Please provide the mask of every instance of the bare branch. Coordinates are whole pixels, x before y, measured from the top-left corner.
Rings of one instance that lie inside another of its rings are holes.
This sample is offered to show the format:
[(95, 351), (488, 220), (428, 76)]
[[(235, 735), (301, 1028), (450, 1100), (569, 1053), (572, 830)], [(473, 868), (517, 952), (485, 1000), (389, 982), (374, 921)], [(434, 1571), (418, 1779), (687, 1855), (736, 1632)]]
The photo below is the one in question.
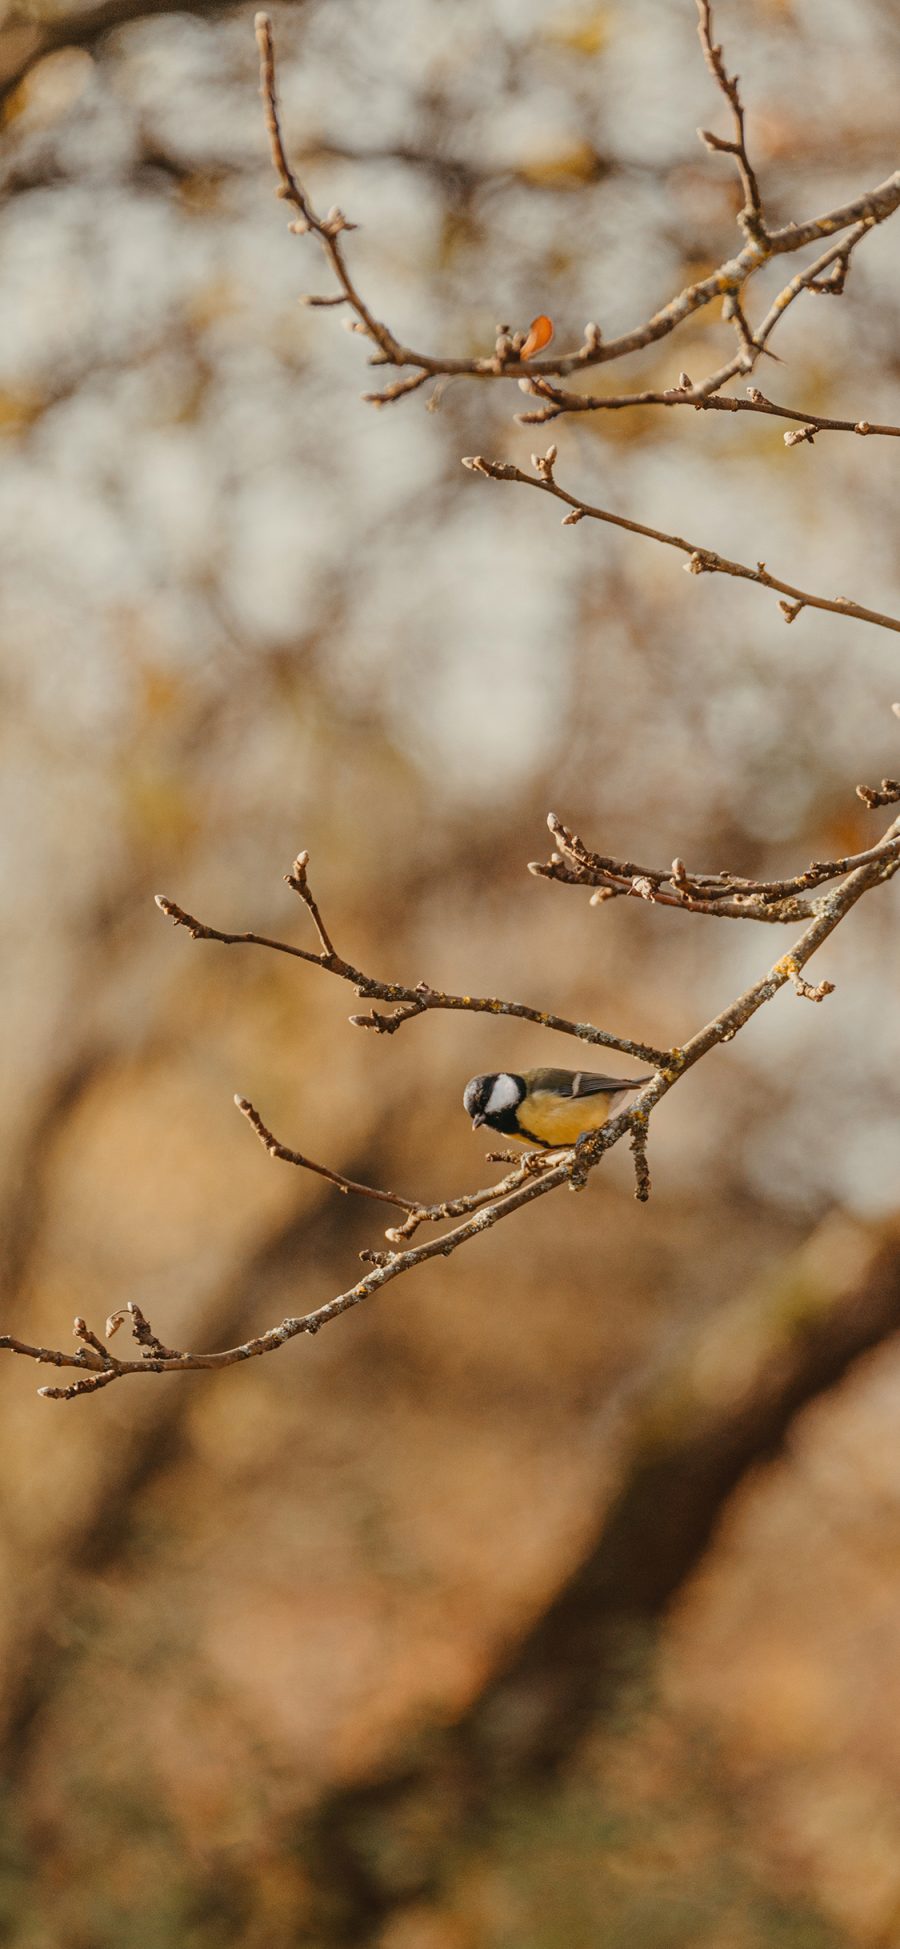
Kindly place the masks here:
[(407, 378), (395, 381), (381, 390), (365, 392), (360, 395), (363, 402), (379, 406), (392, 403), (398, 399), (419, 389), (432, 376), (427, 370), (418, 372)]
[(336, 1186), (345, 1195), (351, 1193), (390, 1204), (418, 1217), (423, 1209), (420, 1203), (410, 1200), (390, 1191), (361, 1184), (330, 1168), (314, 1161), (279, 1142), (268, 1128), (251, 1102), (240, 1095), (234, 1095), (235, 1104), (253, 1128), (269, 1155), (323, 1177)]
[[(829, 862), (812, 862), (798, 874), (781, 880), (758, 881), (728, 873), (688, 873), (683, 861), (677, 858), (670, 867), (656, 868), (599, 854), (589, 849), (577, 834), (551, 813), (547, 822), (558, 848), (547, 862), (530, 862), (529, 871), (537, 877), (598, 889), (593, 901), (630, 896), (678, 909), (732, 919), (782, 923), (812, 917), (818, 908), (796, 896), (830, 881), (843, 878), (861, 866), (900, 858), (900, 840), (885, 839), (864, 852)], [(874, 794), (875, 801), (886, 804), (900, 798), (900, 784), (894, 793)], [(857, 787), (858, 794), (867, 798), (867, 787)], [(893, 783), (883, 780), (883, 789)]]
[(260, 61), (261, 88), (274, 167), (279, 183), (278, 194), (295, 208), (298, 215), (292, 227), (299, 235), (310, 230), (317, 235), (346, 300), (351, 306), (364, 332), (380, 349), (392, 364), (408, 363), (388, 327), (374, 317), (355, 288), (346, 265), (341, 239), (342, 233), (353, 227), (338, 209), (330, 210), (324, 219), (319, 217), (289, 164), (280, 126), (276, 89), (272, 22), (264, 12), (254, 18)]
[[(63, 1387), (43, 1386), (36, 1390), (41, 1397), (56, 1400), (71, 1400), (84, 1395), (95, 1393), (120, 1377), (117, 1363), (106, 1370)], [(26, 1350), (16, 1347), (17, 1352)], [(0, 1337), (0, 1347), (4, 1344)], [(37, 1358), (44, 1358), (40, 1353)]]
[[(153, 1331), (145, 1315), (136, 1302), (130, 1301), (124, 1311), (130, 1319), (133, 1338), (143, 1349), (146, 1357), (158, 1358), (164, 1360), (177, 1360), (185, 1358), (180, 1352), (167, 1346)], [(110, 1332), (110, 1322), (107, 1321), (107, 1338), (111, 1337)]]
[(461, 463), (470, 470), (498, 481), (513, 481), (552, 495), (570, 508), (563, 525), (570, 526), (584, 518), (590, 518), (660, 542), (689, 555), (686, 571), (692, 574), (721, 573), (756, 583), (792, 599), (792, 606), (780, 604), (788, 622), (793, 621), (801, 609), (808, 607), (840, 614), (900, 633), (900, 619), (868, 608), (845, 597), (826, 598), (802, 590), (770, 574), (764, 562), (758, 563), (755, 569), (721, 556), (699, 544), (592, 505), (567, 492), (546, 474), (530, 475), (511, 464), (490, 461), (479, 455), (465, 457)]
[[(319, 954), (256, 933), (227, 933), (204, 924), (164, 896), (157, 895), (155, 904), (177, 925), (186, 927), (194, 939), (212, 940), (227, 945), (254, 945), (285, 953), (322, 968), (351, 984), (358, 996), (396, 1005), (389, 1015), (373, 1012), (349, 1017), (353, 1025), (392, 1035), (406, 1022), (432, 1010), (489, 1014), (522, 1019), (593, 1045), (612, 1048), (651, 1065), (666, 1060), (666, 1053), (647, 1043), (611, 1033), (587, 1023), (574, 1022), (550, 1012), (494, 997), (478, 997), (445, 993), (422, 981), (414, 986), (384, 982), (367, 975), (338, 955), (330, 945)], [(286, 878), (310, 905), (308, 886), (304, 892), (295, 874)], [(326, 939), (319, 920), (320, 939)], [(305, 887), (305, 865), (308, 855), (303, 854)]]
[[(627, 1134), (633, 1150), (638, 1197), (644, 1199), (650, 1187), (645, 1154), (648, 1118), (663, 1097), (711, 1050), (732, 1039), (782, 987), (791, 982), (799, 993), (819, 1001), (832, 987), (825, 981), (814, 988), (802, 979), (806, 964), (866, 892), (892, 878), (900, 866), (900, 816), (885, 832), (881, 843), (817, 904), (817, 911), (791, 951), (685, 1044), (670, 1053), (627, 1108), (615, 1114), (601, 1129), (579, 1139), (573, 1148), (549, 1155), (537, 1165), (529, 1156), (502, 1183), (439, 1206), (411, 1210), (392, 1236), (400, 1244), (425, 1217), (464, 1217), (463, 1222), (413, 1248), (365, 1253), (373, 1267), (355, 1285), (307, 1314), (290, 1317), (242, 1345), (213, 1353), (181, 1354), (165, 1348), (133, 1301), (125, 1310), (144, 1355), (140, 1360), (119, 1359), (110, 1353), (79, 1317), (75, 1330), (82, 1343), (74, 1354), (32, 1345), (9, 1335), (0, 1336), (0, 1347), (41, 1363), (80, 1370), (79, 1379), (63, 1388), (39, 1390), (54, 1398), (72, 1399), (129, 1374), (217, 1370), (274, 1351), (301, 1334), (312, 1334), (392, 1281), (435, 1256), (446, 1256), (529, 1203), (566, 1184), (578, 1190), (606, 1152)], [(293, 1159), (253, 1113), (250, 1118), (266, 1147)], [(672, 864), (673, 884), (683, 886), (688, 877), (681, 861)], [(372, 1190), (325, 1171), (343, 1189)], [(198, 936), (216, 938), (213, 931), (197, 927)], [(400, 1203), (392, 1194), (382, 1194), (389, 1202)]]
[[(692, 407), (697, 411), (716, 411), (726, 413), (749, 413), (797, 421), (814, 433), (822, 431), (841, 431), (863, 436), (873, 435), (900, 437), (900, 425), (871, 422), (865, 419), (844, 420), (811, 413), (772, 402), (756, 387), (748, 387), (745, 399), (723, 394), (706, 394), (692, 385), (624, 394), (596, 395), (572, 393), (543, 380), (520, 383), (531, 395), (548, 401), (548, 405), (533, 412), (518, 413), (515, 417), (522, 425), (541, 425), (569, 413), (611, 411), (647, 406)], [(797, 443), (789, 434), (784, 434), (785, 445)]]
[(738, 220), (747, 237), (753, 241), (763, 244), (767, 243), (759, 185), (746, 148), (744, 117), (737, 76), (729, 76), (725, 67), (721, 46), (714, 43), (710, 0), (697, 0), (699, 38), (707, 65), (726, 99), (732, 112), (735, 139), (729, 141), (704, 130), (697, 131), (708, 148), (729, 153), (735, 157), (744, 194), (744, 206), (739, 214)]
[[(528, 1152), (514, 1155), (515, 1170), (499, 1183), (450, 1199), (431, 1204), (407, 1199), (395, 1193), (356, 1182), (342, 1174), (313, 1161), (277, 1140), (247, 1099), (235, 1096), (235, 1103), (253, 1127), (270, 1156), (308, 1170), (325, 1178), (345, 1194), (352, 1193), (394, 1205), (408, 1213), (402, 1223), (388, 1228), (384, 1234), (390, 1244), (398, 1244), (411, 1237), (423, 1223), (437, 1223), (475, 1211), (499, 1195), (515, 1189), (553, 1161), (552, 1154)], [(360, 1254), (362, 1259), (378, 1263), (385, 1262), (386, 1255), (368, 1250)], [(490, 1153), (487, 1161), (508, 1161), (509, 1154)]]
[[(709, 64), (732, 105), (738, 134), (731, 145), (713, 137), (711, 145), (735, 153), (745, 190), (745, 205), (740, 218), (748, 239), (738, 255), (724, 260), (713, 273), (687, 286), (643, 323), (613, 338), (604, 338), (594, 321), (586, 326), (582, 344), (576, 350), (527, 359), (521, 355), (528, 335), (502, 330), (492, 354), (478, 358), (457, 358), (426, 353), (401, 344), (387, 325), (370, 312), (350, 277), (341, 234), (352, 227), (339, 209), (320, 219), (288, 160), (278, 112), (272, 24), (263, 12), (255, 18), (260, 55), (261, 86), (279, 195), (298, 211), (292, 229), (316, 234), (340, 286), (335, 300), (351, 306), (357, 327), (377, 348), (383, 363), (416, 368), (416, 383), (402, 383), (364, 397), (382, 405), (414, 391), (426, 376), (468, 376), (483, 380), (561, 376), (618, 359), (657, 343), (699, 310), (720, 298), (743, 332), (740, 355), (703, 383), (712, 392), (738, 371), (749, 370), (785, 307), (800, 288), (837, 291), (842, 285), (850, 253), (866, 230), (888, 218), (900, 205), (900, 169), (881, 184), (818, 218), (768, 231), (763, 227), (758, 185), (743, 141), (743, 114), (736, 82), (726, 75), (719, 50), (712, 47), (707, 8), (699, 0), (701, 37)], [(791, 282), (757, 332), (752, 332), (743, 317), (741, 298), (745, 285), (771, 257), (791, 253), (855, 227), (857, 234), (831, 245), (823, 258)], [(838, 268), (824, 283), (821, 273), (832, 263)]]

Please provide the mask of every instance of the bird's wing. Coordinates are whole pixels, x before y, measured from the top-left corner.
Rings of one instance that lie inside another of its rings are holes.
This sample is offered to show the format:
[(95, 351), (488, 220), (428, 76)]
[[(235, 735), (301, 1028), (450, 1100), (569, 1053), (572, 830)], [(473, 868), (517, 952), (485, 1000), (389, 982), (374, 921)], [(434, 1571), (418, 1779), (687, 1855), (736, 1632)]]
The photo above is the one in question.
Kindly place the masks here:
[(633, 1078), (617, 1078), (602, 1074), (581, 1071), (577, 1072), (561, 1069), (547, 1068), (533, 1070), (527, 1074), (526, 1079), (530, 1092), (547, 1091), (562, 1097), (577, 1098), (604, 1093), (613, 1094), (626, 1089), (634, 1089), (651, 1080), (649, 1076)]

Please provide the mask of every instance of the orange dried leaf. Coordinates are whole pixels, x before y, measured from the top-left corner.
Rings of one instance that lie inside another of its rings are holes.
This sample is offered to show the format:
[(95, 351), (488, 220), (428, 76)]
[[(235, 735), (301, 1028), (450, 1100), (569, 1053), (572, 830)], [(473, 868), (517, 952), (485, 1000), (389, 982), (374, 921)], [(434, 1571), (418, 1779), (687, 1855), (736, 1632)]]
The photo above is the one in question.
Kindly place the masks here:
[(527, 337), (521, 349), (520, 357), (524, 360), (528, 360), (552, 341), (554, 330), (553, 322), (548, 316), (541, 314), (531, 322)]

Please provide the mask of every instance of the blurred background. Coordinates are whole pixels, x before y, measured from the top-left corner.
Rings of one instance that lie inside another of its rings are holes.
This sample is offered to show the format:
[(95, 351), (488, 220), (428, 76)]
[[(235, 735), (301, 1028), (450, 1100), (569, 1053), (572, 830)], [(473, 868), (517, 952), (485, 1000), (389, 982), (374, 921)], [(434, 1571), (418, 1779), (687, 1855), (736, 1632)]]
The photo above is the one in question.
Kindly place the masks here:
[[(516, 386), (447, 385), (376, 413), (364, 345), (297, 296), (330, 288), (314, 240), (289, 236), (270, 176), (247, 7), (34, 0), (3, 19), (0, 584), (4, 998), (0, 1248), (4, 1327), (51, 1345), (135, 1298), (170, 1345), (224, 1346), (344, 1288), (378, 1217), (265, 1157), (230, 1101), (246, 1092), (283, 1140), (344, 1171), (430, 1200), (475, 1186), (486, 1168), (459, 1101), (473, 1071), (575, 1058), (559, 1037), (497, 1020), (429, 1015), (387, 1040), (348, 1027), (353, 995), (303, 964), (176, 935), (151, 904), (160, 890), (218, 926), (310, 939), (307, 918), (281, 879), (300, 846), (338, 948), (377, 976), (510, 996), (664, 1046), (683, 1040), (790, 944), (780, 929), (733, 928), (528, 879), (552, 808), (604, 852), (765, 875), (870, 844), (881, 827), (852, 789), (899, 769), (895, 639), (837, 616), (802, 614), (790, 628), (759, 588), (683, 575), (680, 557), (463, 473), (463, 452), (528, 461)], [(280, 1356), (219, 1376), (146, 1380), (64, 1407), (35, 1398), (46, 1371), (2, 1361), (2, 1941), (32, 1949), (378, 1944), (378, 1949), (816, 1949), (900, 1943), (900, 1349), (897, 898), (868, 899), (814, 966), (838, 985), (821, 1010), (784, 993), (732, 1046), (701, 1066), (654, 1118), (652, 1202), (636, 1206), (627, 1155), (617, 1150), (573, 1209), (558, 1195)], [(694, 130), (725, 125), (687, 1), (302, 0), (275, 15), (286, 132), (319, 209), (338, 202), (361, 227), (348, 246), (365, 297), (407, 343), (468, 355), (546, 310), (562, 344), (628, 327), (735, 248), (736, 183)], [(819, 590), (897, 612), (895, 443), (832, 436), (786, 451), (779, 421), (638, 411), (556, 424), (560, 479), (588, 497)], [(875, 184), (893, 167), (900, 28), (897, 0), (732, 0), (716, 9), (772, 220), (807, 217)], [(817, 412), (896, 421), (898, 250), (888, 223), (859, 249), (841, 301), (798, 301), (756, 378), (771, 397)], [(609, 375), (615, 389), (700, 377), (731, 354), (732, 332), (711, 313)], [(749, 290), (756, 319), (784, 280), (777, 262)]]

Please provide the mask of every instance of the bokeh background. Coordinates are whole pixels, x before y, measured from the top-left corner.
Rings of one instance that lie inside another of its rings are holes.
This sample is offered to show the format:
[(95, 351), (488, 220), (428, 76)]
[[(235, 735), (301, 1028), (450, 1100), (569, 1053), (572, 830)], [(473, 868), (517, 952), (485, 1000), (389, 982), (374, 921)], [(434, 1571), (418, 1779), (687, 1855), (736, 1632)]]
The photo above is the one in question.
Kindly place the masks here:
[[(308, 966), (175, 935), (151, 904), (158, 889), (221, 927), (309, 935), (282, 876), (301, 845), (338, 946), (374, 974), (522, 998), (665, 1046), (680, 1041), (765, 967), (782, 935), (584, 895), (527, 878), (552, 808), (604, 851), (763, 874), (869, 844), (878, 827), (852, 788), (898, 770), (894, 638), (833, 615), (784, 620), (760, 589), (683, 574), (679, 557), (462, 472), (462, 453), (528, 456), (515, 387), (450, 385), (376, 413), (362, 343), (297, 296), (329, 287), (313, 240), (290, 237), (273, 196), (247, 7), (38, 0), (3, 19), (0, 683), (3, 695), (2, 1324), (51, 1345), (134, 1297), (170, 1344), (224, 1345), (343, 1289), (378, 1230), (372, 1212), (265, 1158), (230, 1101), (246, 1092), (286, 1141), (346, 1171), (431, 1199), (481, 1183), (485, 1164), (459, 1104), (473, 1070), (571, 1058), (564, 1042), (517, 1023), (431, 1015), (382, 1040), (347, 1026), (353, 997)], [(627, 1156), (616, 1151), (574, 1208), (557, 1196), (277, 1357), (220, 1376), (140, 1381), (65, 1407), (36, 1399), (37, 1370), (3, 1360), (0, 1939), (30, 1949), (377, 1944), (379, 1949), (824, 1949), (900, 1942), (900, 1137), (898, 1131), (897, 899), (884, 892), (861, 906), (815, 967), (838, 985), (821, 1010), (786, 994), (667, 1101), (654, 1122), (652, 1203), (634, 1204)], [(734, 247), (735, 182), (693, 131), (724, 126), (686, 0), (305, 0), (276, 14), (286, 132), (319, 207), (338, 202), (362, 227), (348, 242), (364, 293), (408, 342), (469, 353), (547, 310), (563, 340), (629, 326)], [(595, 499), (821, 590), (897, 612), (895, 443), (828, 436), (788, 452), (777, 421), (638, 411), (557, 425), (560, 478)], [(879, 181), (893, 164), (900, 35), (897, 0), (731, 0), (716, 22), (751, 107), (751, 142), (774, 220), (805, 217)], [(806, 298), (790, 311), (759, 381), (775, 399), (854, 418), (897, 420), (897, 234), (889, 223), (864, 241), (841, 301)], [(662, 386), (728, 356), (730, 329), (709, 313), (611, 377)], [(777, 265), (752, 287), (755, 317), (781, 282)]]

